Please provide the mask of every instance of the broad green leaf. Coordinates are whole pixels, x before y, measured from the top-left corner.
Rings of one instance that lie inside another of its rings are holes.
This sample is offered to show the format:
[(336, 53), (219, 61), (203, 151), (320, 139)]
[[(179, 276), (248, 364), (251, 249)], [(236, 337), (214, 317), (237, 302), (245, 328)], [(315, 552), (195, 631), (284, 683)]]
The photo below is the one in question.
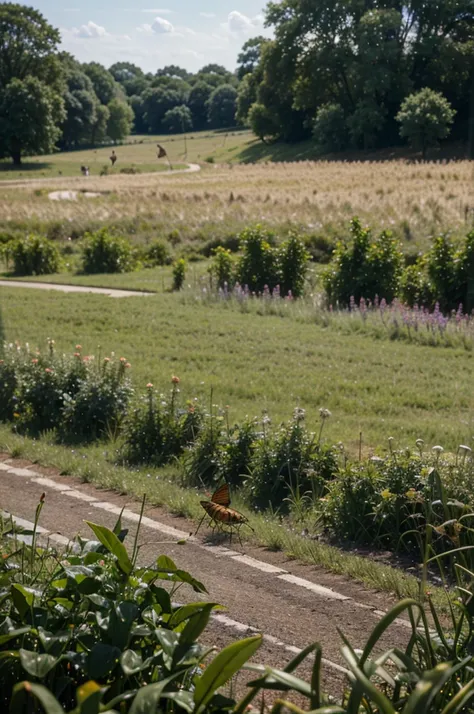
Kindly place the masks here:
[(28, 626), (15, 630), (11, 630), (8, 634), (0, 635), (0, 646), (4, 645), (4, 644), (13, 639), (29, 632), (31, 628)]
[(94, 680), (99, 680), (105, 678), (114, 668), (119, 660), (121, 653), (119, 649), (102, 643), (96, 643), (92, 648), (87, 659), (87, 672), (89, 677)]
[(188, 691), (182, 690), (177, 691), (169, 692), (162, 692), (162, 698), (172, 700), (179, 707), (183, 709), (191, 714), (194, 710), (194, 702), (192, 693)]
[(148, 685), (139, 689), (131, 706), (129, 714), (149, 714), (158, 710), (158, 706), (164, 690), (167, 685), (178, 675), (175, 675), (155, 684)]
[(197, 711), (205, 707), (217, 690), (233, 677), (236, 672), (240, 670), (247, 660), (251, 658), (261, 645), (262, 641), (262, 636), (258, 635), (231, 644), (222, 650), (211, 662), (196, 683), (194, 695), (195, 706)]
[(130, 636), (130, 632), (133, 624), (139, 613), (139, 608), (135, 603), (127, 601), (122, 601), (111, 610), (108, 628), (108, 635), (110, 643), (122, 650), (126, 648), (128, 644)]
[(13, 602), (22, 619), (24, 618), (31, 608), (33, 604), (34, 600), (34, 594), (26, 590), (25, 588), (18, 584), (13, 584), (11, 587), (11, 594)]
[(295, 691), (304, 696), (310, 698), (312, 693), (311, 686), (305, 681), (295, 676), (291, 673), (268, 667), (263, 677), (248, 683), (248, 686), (283, 691)]
[(18, 684), (14, 687), (10, 707), (11, 714), (25, 711), (25, 705), (32, 697), (36, 698), (43, 708), (46, 714), (64, 714), (64, 710), (57, 700), (47, 688), (41, 685), (25, 681)]
[(79, 711), (78, 714), (99, 714), (100, 710), (102, 695), (101, 687), (95, 681), (90, 681), (78, 688), (76, 696), (79, 707)]
[(120, 661), (123, 671), (126, 676), (130, 676), (139, 672), (143, 666), (143, 662), (141, 654), (138, 653), (133, 650), (129, 649), (123, 652), (121, 656)]
[(132, 572), (133, 566), (125, 547), (111, 530), (103, 526), (86, 521), (87, 525), (91, 528), (96, 536), (102, 544), (109, 552), (115, 556), (121, 570), (128, 576)]
[(49, 654), (41, 654), (23, 649), (19, 650), (21, 664), (27, 673), (42, 680), (56, 665), (59, 659)]
[[(217, 606), (212, 603), (202, 604), (200, 609), (190, 616), (186, 625), (180, 635), (180, 644), (190, 644), (196, 641), (205, 629), (209, 621), (212, 610)], [(186, 607), (180, 609), (186, 611)]]

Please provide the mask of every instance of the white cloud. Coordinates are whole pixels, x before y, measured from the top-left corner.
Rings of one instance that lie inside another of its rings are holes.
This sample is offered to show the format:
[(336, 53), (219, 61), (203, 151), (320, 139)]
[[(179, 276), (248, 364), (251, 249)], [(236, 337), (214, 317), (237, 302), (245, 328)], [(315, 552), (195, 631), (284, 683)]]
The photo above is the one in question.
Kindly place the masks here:
[(155, 34), (168, 34), (173, 32), (174, 28), (172, 24), (167, 20), (161, 17), (157, 16), (152, 23), (151, 28)]
[(243, 14), (238, 11), (231, 11), (228, 17), (227, 25), (230, 32), (241, 33), (247, 32), (252, 30), (254, 26), (253, 22), (250, 18)]
[(209, 12), (199, 12), (200, 16), (207, 19), (212, 19), (216, 17), (215, 13)]
[(97, 38), (102, 37), (106, 37), (108, 34), (105, 28), (91, 21), (90, 21), (78, 28), (73, 28), (72, 33), (77, 37), (85, 39)]
[(152, 9), (142, 9), (141, 12), (146, 13), (154, 14), (156, 15), (169, 14), (173, 14), (174, 11), (169, 9), (164, 8), (159, 8), (155, 9), (151, 8)]

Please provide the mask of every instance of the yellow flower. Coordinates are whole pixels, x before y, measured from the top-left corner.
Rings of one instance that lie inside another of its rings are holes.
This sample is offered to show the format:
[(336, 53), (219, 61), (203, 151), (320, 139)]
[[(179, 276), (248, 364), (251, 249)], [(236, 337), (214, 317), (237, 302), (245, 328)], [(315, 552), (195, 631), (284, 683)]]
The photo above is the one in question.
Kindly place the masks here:
[(410, 500), (415, 500), (417, 497), (417, 493), (415, 489), (414, 488), (410, 488), (406, 493), (405, 496)]
[(385, 489), (380, 493), (381, 497), (385, 500), (389, 500), (393, 495), (391, 491), (389, 489)]

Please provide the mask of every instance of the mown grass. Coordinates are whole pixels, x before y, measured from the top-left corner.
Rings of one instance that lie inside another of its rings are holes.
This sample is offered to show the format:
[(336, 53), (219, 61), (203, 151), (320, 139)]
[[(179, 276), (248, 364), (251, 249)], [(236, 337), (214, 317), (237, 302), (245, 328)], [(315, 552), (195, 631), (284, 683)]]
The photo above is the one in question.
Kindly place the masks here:
[[(141, 500), (145, 492), (148, 505), (164, 506), (174, 515), (190, 519), (197, 523), (201, 520), (203, 513), (199, 501), (203, 496), (194, 490), (180, 486), (178, 467), (131, 469), (114, 464), (114, 445), (104, 444), (72, 449), (55, 445), (53, 439), (45, 435), (42, 439), (32, 440), (13, 433), (9, 427), (0, 424), (0, 450), (7, 451), (13, 458), (25, 458), (44, 466), (52, 466), (60, 470), (62, 474), (75, 476), (100, 488), (126, 493)], [(282, 551), (289, 557), (322, 567), (334, 573), (356, 579), (368, 587), (392, 593), (399, 597), (418, 597), (420, 593), (420, 583), (417, 577), (401, 570), (308, 538), (288, 528), (276, 517), (253, 512), (236, 496), (232, 504), (248, 517), (254, 530), (242, 529), (241, 539), (275, 551)], [(447, 606), (446, 591), (430, 585), (431, 598), (444, 611)]]
[(321, 406), (330, 409), (332, 415), (324, 437), (332, 443), (342, 441), (350, 453), (357, 453), (361, 431), (365, 453), (372, 449), (383, 449), (391, 435), (400, 448), (422, 437), (427, 445), (440, 443), (447, 449), (455, 450), (460, 443), (471, 444), (474, 431), (474, 394), (470, 388), (474, 375), (472, 356), (462, 348), (437, 349), (427, 346), (373, 339), (370, 335), (358, 334), (346, 335), (332, 329), (273, 316), (258, 316), (182, 300), (177, 294), (160, 293), (154, 296), (113, 300), (104, 296), (25, 291), (18, 288), (0, 288), (5, 338), (44, 348), (48, 337), (55, 339), (59, 350), (69, 351), (80, 342), (84, 353), (104, 355), (112, 351), (131, 360), (134, 383), (141, 392), (150, 381), (159, 389), (168, 390), (171, 374), (181, 377), (182, 398), (198, 397), (208, 403), (212, 389), (213, 401), (222, 406), (229, 405), (231, 421), (261, 415), (265, 409), (276, 423), (290, 418), (294, 406), (306, 408), (308, 425), (316, 427)]

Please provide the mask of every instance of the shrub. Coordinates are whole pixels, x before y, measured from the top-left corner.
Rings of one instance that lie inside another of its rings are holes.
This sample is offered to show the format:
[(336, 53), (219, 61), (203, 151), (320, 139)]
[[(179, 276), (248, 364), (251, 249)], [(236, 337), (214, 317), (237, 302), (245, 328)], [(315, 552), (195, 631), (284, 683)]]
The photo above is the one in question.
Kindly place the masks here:
[(415, 305), (422, 306), (431, 306), (435, 302), (433, 294), (433, 289), (432, 285), (429, 281), (426, 272), (426, 259), (421, 259), (414, 264), (406, 267), (403, 272), (400, 284), (400, 293), (403, 301), (411, 307)]
[(0, 359), (0, 421), (11, 421), (14, 417), (16, 400), (15, 395), (17, 383), (16, 371), (13, 362), (9, 358), (5, 359)]
[(232, 288), (234, 284), (234, 260), (231, 251), (221, 246), (219, 246), (213, 251), (214, 255), (212, 263), (209, 268), (209, 272), (212, 278), (215, 278), (217, 287), (221, 289), (226, 288)]
[(335, 244), (333, 240), (322, 234), (311, 234), (303, 237), (304, 244), (313, 261), (322, 264), (329, 263), (335, 248)]
[(173, 267), (173, 285), (172, 287), (173, 291), (177, 291), (181, 290), (184, 284), (185, 279), (186, 267), (186, 262), (184, 258), (180, 258), (174, 262)]
[(240, 487), (250, 474), (250, 466), (256, 442), (258, 437), (256, 429), (256, 422), (253, 420), (244, 422), (231, 428), (228, 433), (227, 438), (223, 444), (219, 456), (219, 471), (222, 476), (231, 486)]
[(347, 146), (348, 127), (343, 108), (338, 104), (324, 104), (318, 110), (313, 125), (312, 130), (313, 138), (321, 152), (336, 152), (344, 150)]
[(158, 266), (162, 266), (170, 263), (171, 258), (169, 250), (166, 244), (162, 241), (157, 240), (149, 245), (146, 251), (146, 259), (151, 265)]
[(348, 306), (352, 297), (358, 303), (362, 297), (374, 300), (377, 296), (389, 302), (398, 294), (403, 264), (403, 257), (398, 245), (389, 232), (384, 231), (377, 238), (373, 239), (370, 230), (363, 228), (359, 220), (355, 218), (351, 222), (352, 241), (349, 245), (339, 242), (334, 253), (334, 259), (322, 278), (329, 302)]
[(303, 243), (294, 233), (282, 246), (279, 251), (280, 287), (280, 291), (283, 296), (291, 294), (295, 298), (301, 297), (303, 293), (309, 257), (309, 253), (307, 252)]
[(133, 270), (135, 262), (131, 244), (126, 239), (110, 234), (107, 228), (103, 228), (93, 233), (86, 233), (84, 239), (82, 262), (82, 271), (87, 274), (104, 273), (123, 273)]
[(264, 426), (264, 432), (255, 444), (250, 465), (251, 477), (248, 481), (248, 491), (251, 502), (254, 506), (264, 509), (270, 507), (277, 508), (284, 512), (289, 510), (289, 498), (308, 494), (309, 498), (320, 491), (321, 481), (332, 478), (337, 469), (337, 461), (333, 450), (321, 445), (313, 433), (308, 432), (304, 425), (304, 410), (297, 408), (291, 421), (273, 433)]
[(243, 286), (247, 286), (251, 291), (260, 292), (267, 286), (272, 291), (279, 283), (279, 275), (277, 255), (271, 244), (274, 242), (274, 234), (258, 225), (253, 228), (247, 228), (240, 235), (240, 244), (242, 255), (238, 263), (236, 276), (239, 283)]
[(449, 134), (456, 112), (445, 97), (441, 94), (429, 88), (424, 88), (419, 92), (409, 95), (402, 104), (396, 119), (400, 124), (400, 137), (406, 137), (413, 146), (421, 149), (423, 158), (425, 160), (427, 149), (431, 146), (436, 146), (440, 140), (446, 138)]
[(59, 426), (60, 435), (64, 440), (76, 442), (89, 441), (107, 436), (114, 437), (117, 433), (126, 415), (130, 399), (133, 393), (130, 380), (127, 374), (130, 365), (123, 356), (116, 364), (108, 358), (103, 359), (102, 364), (95, 365), (93, 359), (86, 359), (87, 370), (76, 391), (72, 396), (69, 392), (64, 394), (64, 405)]
[(179, 409), (176, 403), (177, 397), (177, 387), (174, 381), (170, 399), (166, 400), (165, 395), (156, 395), (151, 384), (147, 385), (147, 393), (140, 405), (131, 412), (125, 425), (124, 433), (125, 437), (124, 450), (125, 459), (132, 464), (144, 463), (159, 466), (168, 463), (172, 458), (181, 455), (185, 448), (195, 441), (201, 429), (202, 416), (196, 402), (189, 402), (186, 409)]
[(14, 273), (18, 275), (40, 275), (58, 273), (61, 263), (59, 250), (52, 241), (40, 236), (32, 235), (11, 242), (8, 249), (9, 256), (12, 260)]

